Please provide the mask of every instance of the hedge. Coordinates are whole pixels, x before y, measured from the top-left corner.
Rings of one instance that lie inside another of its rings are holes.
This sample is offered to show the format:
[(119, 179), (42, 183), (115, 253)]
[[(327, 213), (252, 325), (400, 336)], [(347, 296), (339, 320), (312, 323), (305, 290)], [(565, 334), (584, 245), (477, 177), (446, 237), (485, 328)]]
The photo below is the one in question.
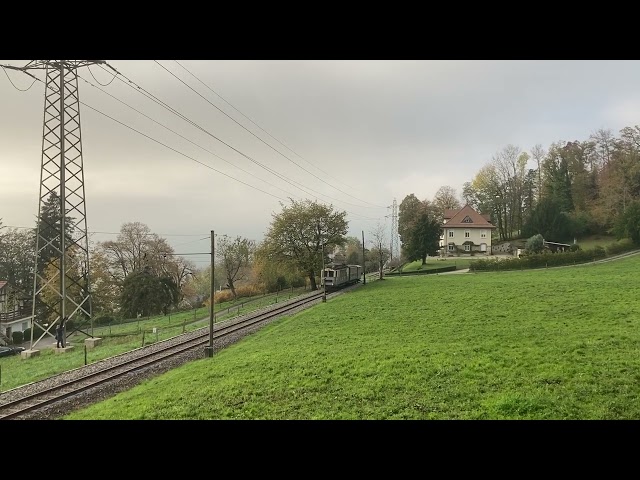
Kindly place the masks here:
[(499, 271), (529, 269), (561, 266), (586, 263), (607, 257), (607, 252), (614, 251), (620, 248), (627, 248), (627, 243), (622, 246), (616, 246), (611, 250), (598, 246), (588, 250), (579, 250), (571, 252), (560, 252), (554, 253), (546, 252), (539, 254), (532, 254), (506, 259), (480, 259), (471, 262), (469, 267), (471, 272), (480, 271)]

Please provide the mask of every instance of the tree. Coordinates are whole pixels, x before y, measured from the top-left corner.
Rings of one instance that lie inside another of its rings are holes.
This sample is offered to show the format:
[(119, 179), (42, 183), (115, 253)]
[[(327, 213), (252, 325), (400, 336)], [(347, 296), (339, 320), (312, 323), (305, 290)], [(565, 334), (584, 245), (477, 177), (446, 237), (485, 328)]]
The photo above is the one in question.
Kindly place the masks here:
[(419, 211), (422, 207), (422, 202), (412, 193), (405, 197), (399, 205), (398, 216), (398, 234), (400, 238), (402, 249), (404, 250), (408, 244), (410, 239), (414, 221), (417, 216)]
[(149, 316), (162, 312), (166, 314), (170, 306), (177, 304), (178, 298), (178, 290), (173, 280), (167, 277), (159, 277), (155, 275), (148, 268), (141, 271), (133, 272), (126, 277), (123, 286), (120, 302), (121, 313), (124, 317), (131, 318), (135, 318), (140, 314), (143, 316)]
[[(65, 275), (65, 316), (70, 317), (75, 316), (87, 318), (82, 309), (89, 312), (90, 308), (87, 297), (86, 286), (80, 280), (85, 276), (84, 263), (77, 260), (77, 256), (82, 254), (79, 248), (66, 248), (65, 257), (66, 270)], [(62, 306), (60, 298), (61, 286), (60, 271), (61, 273), (60, 260), (55, 258), (46, 266), (42, 276), (45, 286), (39, 294), (44, 303), (43, 307), (38, 316), (41, 320), (54, 321), (62, 315)]]
[(465, 182), (463, 185), (462, 199), (463, 197), (464, 202), (473, 208), (477, 211), (480, 209), (480, 199), (478, 193), (473, 186), (471, 182)]
[(537, 200), (541, 199), (541, 188), (542, 184), (541, 179), (541, 163), (546, 153), (541, 144), (536, 144), (531, 150), (531, 155), (536, 163), (537, 185), (538, 186), (537, 191)]
[(426, 258), (428, 254), (432, 255), (436, 255), (438, 248), (440, 236), (441, 225), (437, 218), (425, 208), (419, 214), (415, 221), (413, 230), (407, 251), (407, 255), (409, 262), (418, 259), (422, 260), (422, 265), (426, 265)]
[(170, 277), (179, 290), (179, 302), (184, 298), (183, 288), (195, 269), (195, 265), (174, 253), (174, 249), (168, 244), (167, 240), (152, 232), (148, 226), (140, 222), (129, 222), (122, 225), (116, 240), (112, 240), (98, 243), (96, 250), (105, 260), (105, 265), (114, 284), (121, 288), (126, 277), (135, 272), (139, 272), (146, 269), (157, 277)]
[(346, 237), (346, 243), (342, 249), (341, 247), (341, 252), (346, 259), (346, 263), (352, 265), (362, 265), (364, 268), (364, 262), (362, 257), (363, 253), (361, 240), (357, 237), (351, 236)]
[(635, 245), (640, 245), (640, 201), (635, 201), (627, 207), (623, 214), (619, 216), (614, 227), (614, 233), (618, 239), (625, 238), (625, 237), (630, 238)]
[(384, 248), (383, 245), (386, 244), (386, 238), (384, 225), (378, 223), (375, 229), (371, 232), (372, 242), (374, 246), (371, 249), (369, 253), (369, 259), (378, 265), (379, 279), (383, 280), (383, 266), (390, 257), (391, 253), (389, 249)]
[(544, 246), (544, 240), (542, 234), (538, 234), (533, 236), (528, 239), (525, 245), (525, 249), (527, 253), (532, 253), (534, 254), (543, 252)]
[(459, 201), (455, 189), (447, 185), (445, 186), (441, 186), (436, 193), (434, 199), (434, 205), (440, 210), (444, 212), (447, 209), (454, 209), (458, 210), (462, 208), (462, 206)]
[(114, 314), (118, 309), (118, 303), (121, 292), (121, 287), (114, 279), (109, 271), (108, 262), (105, 253), (100, 249), (94, 247), (90, 249), (90, 267), (91, 297), (93, 316), (95, 317), (97, 313), (101, 313)]
[(238, 236), (233, 240), (226, 235), (219, 237), (216, 248), (216, 256), (222, 260), (222, 266), (228, 287), (231, 289), (234, 299), (237, 298), (235, 282), (237, 282), (247, 278), (248, 270), (253, 259), (256, 247), (254, 241)]
[(409, 261), (422, 259), (423, 264), (426, 264), (426, 257), (429, 253), (433, 255), (437, 252), (440, 236), (442, 215), (445, 214), (438, 207), (426, 201), (419, 201), (413, 194), (409, 194), (401, 203), (399, 209), (399, 215), (398, 228), (401, 240), (403, 253), (404, 257)]
[(10, 285), (18, 291), (24, 296), (31, 293), (33, 286), (33, 270), (34, 264), (35, 242), (34, 236), (32, 230), (25, 230), (21, 231), (15, 229), (7, 229), (4, 233), (0, 234), (0, 279), (8, 281)]
[(270, 254), (282, 261), (292, 262), (308, 276), (312, 290), (317, 290), (316, 272), (321, 269), (323, 243), (326, 250), (339, 246), (344, 245), (348, 224), (345, 218), (347, 212), (336, 212), (332, 205), (327, 206), (309, 200), (297, 201), (290, 199), (291, 204), (287, 206), (281, 203), (283, 209), (280, 214), (274, 214), (269, 230), (265, 236), (265, 244)]
[(280, 261), (274, 254), (272, 256), (264, 242), (256, 248), (254, 258), (252, 275), (259, 290), (266, 292), (276, 292), (288, 287), (300, 287), (305, 285), (305, 273), (300, 271), (294, 263)]
[(114, 278), (121, 283), (129, 274), (147, 268), (157, 276), (166, 274), (168, 264), (174, 262), (173, 256), (174, 250), (165, 239), (152, 232), (148, 226), (140, 222), (131, 222), (123, 224), (115, 241), (107, 241), (100, 244), (109, 262), (109, 266)]
[[(39, 274), (42, 274), (47, 266), (55, 259), (60, 259), (61, 255), (61, 241), (59, 233), (61, 226), (61, 199), (57, 193), (54, 191), (50, 193), (43, 205), (37, 221), (37, 230), (39, 237), (39, 246), (37, 270)], [(65, 217), (65, 233), (66, 237), (65, 244), (69, 245), (72, 240), (74, 220), (72, 217)]]

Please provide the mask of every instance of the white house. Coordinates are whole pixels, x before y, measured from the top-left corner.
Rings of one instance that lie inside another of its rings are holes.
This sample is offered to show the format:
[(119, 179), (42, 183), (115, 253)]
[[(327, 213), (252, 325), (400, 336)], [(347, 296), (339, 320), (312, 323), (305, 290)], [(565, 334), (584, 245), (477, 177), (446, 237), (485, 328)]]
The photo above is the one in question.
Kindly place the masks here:
[(30, 318), (24, 312), (24, 299), (12, 300), (11, 295), (10, 286), (8, 282), (4, 280), (0, 280), (0, 345), (10, 343), (9, 339), (11, 338), (12, 332), (19, 331), (23, 331), (30, 327)]
[(492, 232), (496, 227), (489, 222), (488, 215), (483, 215), (479, 213), (467, 204), (459, 210), (453, 209), (446, 209), (444, 215), (440, 245), (441, 248), (446, 245), (446, 254), (450, 255), (458, 253), (463, 254), (469, 254), (472, 252), (478, 252), (486, 254), (492, 254), (491, 246)]

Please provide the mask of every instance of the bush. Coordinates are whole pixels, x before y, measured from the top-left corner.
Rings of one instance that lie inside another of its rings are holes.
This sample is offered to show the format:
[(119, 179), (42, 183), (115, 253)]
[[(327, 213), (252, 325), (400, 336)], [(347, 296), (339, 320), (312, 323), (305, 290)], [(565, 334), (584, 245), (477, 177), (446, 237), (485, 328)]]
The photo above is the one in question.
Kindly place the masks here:
[(628, 238), (625, 238), (610, 244), (606, 246), (606, 251), (608, 255), (615, 255), (636, 249), (638, 247), (633, 244), (632, 240)]
[(115, 319), (113, 316), (109, 315), (101, 315), (101, 316), (94, 317), (93, 322), (95, 326), (106, 326), (115, 323)]
[(19, 344), (23, 342), (23, 332), (17, 331), (13, 332), (12, 333), (12, 343), (15, 344)]
[(575, 252), (576, 251), (581, 250), (581, 247), (577, 244), (572, 244), (570, 247), (569, 251), (571, 252)]
[(544, 240), (541, 234), (537, 234), (529, 238), (525, 244), (525, 248), (528, 253), (532, 253), (534, 254), (543, 252), (544, 246)]

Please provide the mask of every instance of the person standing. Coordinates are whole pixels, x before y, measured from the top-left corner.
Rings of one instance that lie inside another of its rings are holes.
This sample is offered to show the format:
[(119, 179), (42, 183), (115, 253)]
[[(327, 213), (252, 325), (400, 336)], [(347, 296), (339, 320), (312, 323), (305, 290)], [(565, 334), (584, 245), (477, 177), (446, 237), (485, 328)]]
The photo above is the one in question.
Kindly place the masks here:
[(64, 335), (64, 325), (66, 318), (65, 316), (65, 318), (61, 320), (56, 329), (56, 333), (57, 347), (55, 348), (65, 348)]

